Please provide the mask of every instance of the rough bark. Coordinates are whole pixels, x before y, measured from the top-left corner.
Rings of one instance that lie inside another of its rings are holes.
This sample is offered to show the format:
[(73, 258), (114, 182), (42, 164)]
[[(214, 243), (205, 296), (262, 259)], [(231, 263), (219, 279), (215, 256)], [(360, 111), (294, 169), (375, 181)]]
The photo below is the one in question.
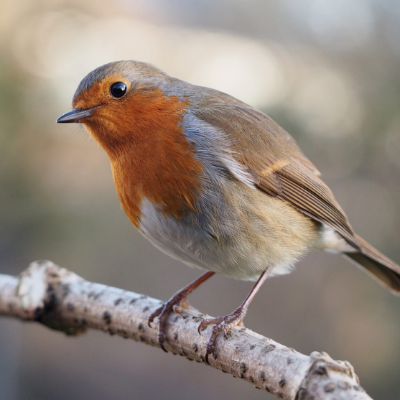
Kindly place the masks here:
[[(147, 319), (153, 310), (160, 305), (161, 301), (146, 296), (112, 287), (86, 281), (75, 274), (48, 261), (38, 261), (33, 263), (18, 277), (0, 275), (0, 314), (32, 321), (37, 321), (53, 329), (62, 331), (69, 335), (77, 335), (89, 328), (97, 329), (158, 347), (156, 323), (151, 329), (147, 324)], [(371, 399), (360, 386), (352, 366), (348, 362), (334, 361), (325, 353), (313, 352), (309, 357), (245, 328), (235, 328), (227, 339), (221, 336), (217, 339), (218, 359), (210, 358), (210, 366), (247, 381), (257, 388), (264, 390), (279, 398), (287, 400), (363, 400)], [(197, 331), (199, 321), (206, 316), (193, 309), (185, 309), (182, 315), (172, 313), (168, 320), (166, 349), (171, 352), (201, 363), (205, 363), (204, 355), (210, 327), (200, 336)]]

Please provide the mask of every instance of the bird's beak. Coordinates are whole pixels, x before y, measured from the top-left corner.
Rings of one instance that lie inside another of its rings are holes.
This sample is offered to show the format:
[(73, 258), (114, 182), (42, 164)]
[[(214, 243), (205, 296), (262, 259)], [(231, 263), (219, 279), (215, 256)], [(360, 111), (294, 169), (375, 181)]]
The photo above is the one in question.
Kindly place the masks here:
[(80, 109), (75, 109), (62, 115), (58, 118), (56, 122), (59, 123), (74, 123), (78, 122), (83, 119), (92, 115), (93, 111), (98, 107), (94, 107), (89, 109), (84, 110)]

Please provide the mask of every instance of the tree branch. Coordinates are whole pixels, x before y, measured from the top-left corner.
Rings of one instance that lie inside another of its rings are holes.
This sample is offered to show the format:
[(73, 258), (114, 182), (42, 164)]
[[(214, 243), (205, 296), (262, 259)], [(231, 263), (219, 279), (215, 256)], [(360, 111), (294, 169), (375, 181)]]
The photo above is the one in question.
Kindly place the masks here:
[[(32, 321), (37, 321), (53, 329), (62, 331), (69, 335), (76, 335), (84, 332), (88, 328), (97, 329), (158, 347), (157, 336), (157, 327), (148, 328), (147, 319), (153, 310), (160, 305), (161, 301), (142, 295), (120, 289), (86, 281), (75, 274), (48, 261), (38, 261), (33, 263), (18, 277), (0, 275), (0, 315), (10, 316)], [(372, 400), (360, 386), (352, 366), (348, 362), (334, 361), (325, 353), (313, 352), (309, 357), (245, 328), (235, 328), (227, 339), (220, 336), (217, 341), (219, 359), (210, 358), (210, 366), (245, 380), (257, 387), (285, 400)], [(166, 350), (201, 363), (205, 363), (204, 355), (209, 334), (209, 328), (202, 336), (197, 333), (198, 322), (206, 316), (191, 308), (183, 311), (183, 316), (174, 313), (168, 318)]]

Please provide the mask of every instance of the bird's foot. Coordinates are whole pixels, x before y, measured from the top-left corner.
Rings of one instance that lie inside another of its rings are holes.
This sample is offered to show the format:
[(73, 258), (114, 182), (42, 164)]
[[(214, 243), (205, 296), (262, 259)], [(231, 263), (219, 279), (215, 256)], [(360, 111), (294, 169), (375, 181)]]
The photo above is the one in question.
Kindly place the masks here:
[(164, 346), (166, 339), (165, 331), (166, 323), (169, 315), (172, 310), (179, 314), (184, 318), (188, 317), (183, 314), (183, 310), (190, 308), (189, 304), (187, 301), (187, 296), (195, 289), (205, 281), (215, 274), (216, 272), (208, 271), (195, 280), (185, 287), (177, 292), (166, 302), (160, 307), (151, 314), (148, 320), (148, 324), (151, 328), (151, 324), (157, 316), (159, 319), (159, 328), (157, 338), (161, 348), (166, 352), (167, 352)]
[(208, 358), (209, 354), (213, 355), (215, 360), (217, 359), (217, 355), (215, 346), (217, 337), (220, 332), (224, 331), (224, 337), (227, 339), (229, 332), (236, 326), (243, 326), (242, 321), (244, 318), (246, 310), (241, 307), (239, 307), (229, 315), (208, 319), (204, 319), (200, 324), (198, 328), (199, 335), (209, 325), (215, 325), (212, 330), (212, 332), (206, 346), (206, 354), (205, 359), (207, 363), (209, 363)]
[(166, 340), (165, 329), (166, 322), (169, 315), (172, 310), (185, 318), (183, 314), (183, 310), (190, 307), (188, 302), (186, 298), (187, 294), (183, 291), (179, 291), (172, 296), (169, 300), (164, 303), (152, 313), (148, 319), (149, 328), (156, 317), (158, 317), (159, 321), (159, 328), (157, 338), (161, 348), (166, 352), (167, 352), (164, 346)]

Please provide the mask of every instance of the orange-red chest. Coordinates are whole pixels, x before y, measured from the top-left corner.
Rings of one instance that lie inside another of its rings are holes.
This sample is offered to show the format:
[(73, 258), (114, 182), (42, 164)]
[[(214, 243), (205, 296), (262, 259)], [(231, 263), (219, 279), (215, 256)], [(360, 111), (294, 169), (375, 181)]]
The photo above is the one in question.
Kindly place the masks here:
[(180, 218), (194, 208), (201, 190), (201, 176), (203, 168), (201, 162), (196, 159), (195, 154), (196, 149), (189, 143), (180, 125), (182, 116), (186, 111), (187, 102), (180, 101), (177, 97), (165, 97), (160, 90), (158, 91), (135, 94), (128, 103), (124, 103), (120, 108), (109, 109), (107, 114), (98, 116), (98, 123), (88, 124), (87, 128), (107, 152), (110, 158), (116, 189), (124, 210), (134, 225), (139, 228), (142, 202), (145, 198), (155, 205), (164, 215)]

